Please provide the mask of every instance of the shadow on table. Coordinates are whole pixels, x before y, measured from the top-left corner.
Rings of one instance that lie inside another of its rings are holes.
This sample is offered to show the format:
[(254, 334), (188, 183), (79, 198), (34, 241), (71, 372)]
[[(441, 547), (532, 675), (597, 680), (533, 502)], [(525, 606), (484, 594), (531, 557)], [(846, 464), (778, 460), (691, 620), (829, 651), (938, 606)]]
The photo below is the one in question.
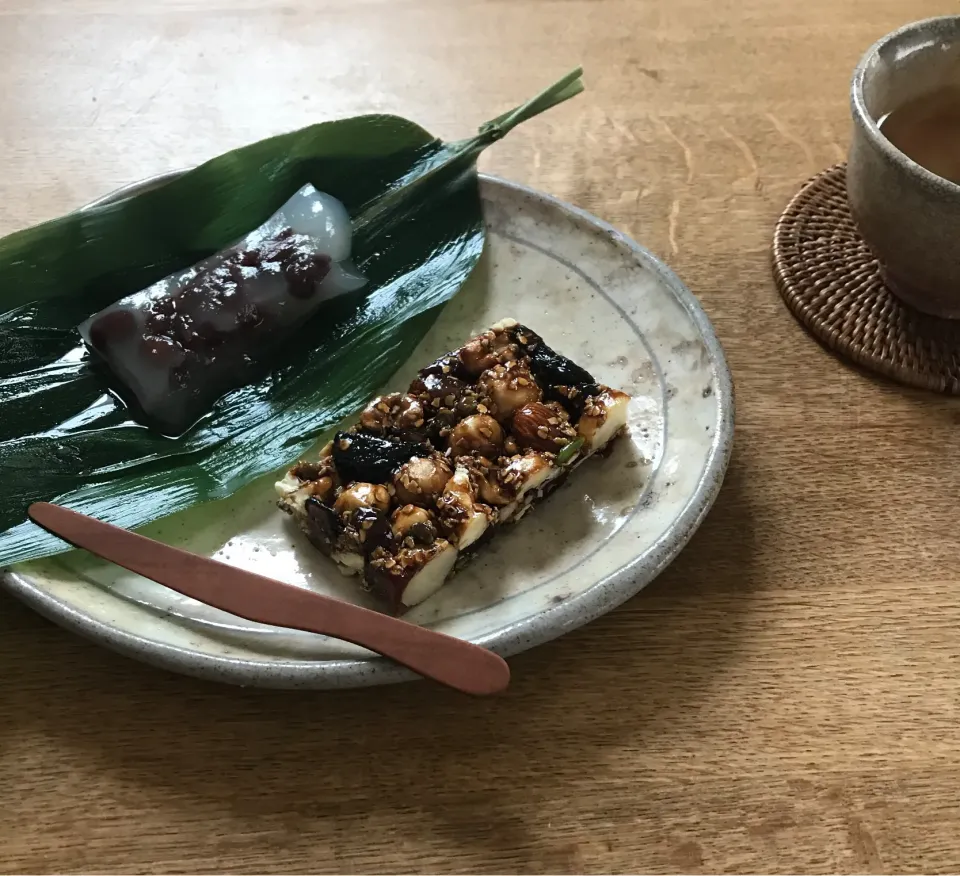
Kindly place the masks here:
[(755, 585), (751, 563), (755, 534), (742, 486), (747, 474), (736, 453), (716, 506), (682, 555), (652, 586), (618, 610), (561, 639), (512, 659), (513, 685), (501, 699), (473, 700), (424, 683), (344, 692), (290, 692), (235, 689), (167, 674), (110, 654), (51, 627), (4, 597), (0, 610), (5, 639), (0, 748), (15, 741), (53, 752), (87, 775), (133, 790), (141, 811), (168, 805), (229, 819), (237, 833), (266, 831), (279, 851), (331, 840), (332, 827), (318, 833), (319, 822), (334, 819), (341, 848), (334, 850), (338, 867), (361, 866), (367, 843), (390, 841), (374, 835), (382, 824), (403, 831), (393, 854), (398, 861), (436, 835), (461, 850), (463, 866), (561, 871), (580, 867), (576, 845), (564, 851), (541, 841), (536, 803), (578, 798), (578, 788), (599, 787), (598, 797), (630, 803), (631, 786), (616, 785), (617, 759), (649, 748), (651, 765), (679, 734), (696, 731), (696, 713), (738, 654), (745, 612)]

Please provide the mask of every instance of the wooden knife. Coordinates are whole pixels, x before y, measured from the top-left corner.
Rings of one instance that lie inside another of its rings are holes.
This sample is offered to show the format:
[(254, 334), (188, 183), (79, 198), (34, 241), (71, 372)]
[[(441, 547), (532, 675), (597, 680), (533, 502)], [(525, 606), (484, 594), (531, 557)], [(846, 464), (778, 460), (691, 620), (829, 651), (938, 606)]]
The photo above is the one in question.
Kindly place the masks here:
[(28, 515), (39, 526), (74, 545), (187, 596), (240, 617), (270, 625), (318, 633), (357, 644), (390, 659), (427, 678), (469, 694), (486, 695), (503, 691), (510, 681), (509, 667), (501, 657), (476, 645), (378, 612), (322, 595), (179, 549), (60, 506), (42, 502), (30, 505)]

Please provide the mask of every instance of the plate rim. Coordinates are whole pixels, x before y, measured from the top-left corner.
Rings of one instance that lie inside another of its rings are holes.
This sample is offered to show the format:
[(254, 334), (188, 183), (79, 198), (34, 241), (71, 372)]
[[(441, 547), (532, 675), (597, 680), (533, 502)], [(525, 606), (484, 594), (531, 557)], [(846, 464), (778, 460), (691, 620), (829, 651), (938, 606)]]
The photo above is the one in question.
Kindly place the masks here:
[[(734, 382), (720, 340), (699, 301), (668, 265), (625, 233), (587, 211), (535, 188), (490, 174), (477, 173), (481, 187), (501, 187), (532, 198), (593, 227), (633, 253), (669, 289), (698, 330), (716, 370), (718, 419), (707, 458), (692, 494), (669, 528), (648, 548), (574, 598), (501, 628), (483, 645), (505, 658), (544, 644), (596, 619), (640, 592), (662, 572), (684, 548), (713, 505), (724, 479), (733, 446), (735, 405)], [(415, 680), (417, 675), (381, 657), (339, 660), (271, 659), (209, 655), (179, 646), (154, 641), (92, 617), (48, 593), (17, 572), (3, 571), (0, 578), (5, 590), (49, 620), (70, 631), (121, 654), (173, 672), (236, 685), (292, 689), (300, 688), (329, 689), (361, 687)], [(85, 210), (122, 199), (179, 176), (186, 171), (176, 170), (128, 184), (81, 208)]]

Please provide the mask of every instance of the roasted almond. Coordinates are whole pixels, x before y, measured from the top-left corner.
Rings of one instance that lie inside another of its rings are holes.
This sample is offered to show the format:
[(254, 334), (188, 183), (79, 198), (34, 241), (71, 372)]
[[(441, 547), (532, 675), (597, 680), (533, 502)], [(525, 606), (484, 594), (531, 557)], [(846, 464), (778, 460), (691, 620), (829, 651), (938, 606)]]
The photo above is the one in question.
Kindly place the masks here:
[(576, 437), (576, 433), (564, 416), (560, 417), (556, 408), (540, 402), (533, 402), (524, 405), (514, 413), (512, 424), (512, 433), (518, 444), (526, 448), (555, 453)]

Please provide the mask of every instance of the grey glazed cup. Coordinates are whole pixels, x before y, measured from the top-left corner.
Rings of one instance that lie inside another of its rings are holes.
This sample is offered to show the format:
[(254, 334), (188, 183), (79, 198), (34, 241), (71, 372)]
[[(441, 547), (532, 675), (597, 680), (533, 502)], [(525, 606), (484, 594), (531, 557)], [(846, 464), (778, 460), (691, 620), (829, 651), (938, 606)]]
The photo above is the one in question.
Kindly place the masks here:
[(855, 71), (851, 89), (851, 105), (854, 127), (847, 171), (847, 190), (851, 211), (861, 233), (880, 262), (888, 286), (902, 301), (930, 315), (955, 319), (960, 317), (960, 186), (931, 173), (894, 147), (881, 133), (879, 122), (900, 105), (944, 85), (960, 85), (960, 16), (947, 16), (912, 23), (886, 36), (867, 51)]

